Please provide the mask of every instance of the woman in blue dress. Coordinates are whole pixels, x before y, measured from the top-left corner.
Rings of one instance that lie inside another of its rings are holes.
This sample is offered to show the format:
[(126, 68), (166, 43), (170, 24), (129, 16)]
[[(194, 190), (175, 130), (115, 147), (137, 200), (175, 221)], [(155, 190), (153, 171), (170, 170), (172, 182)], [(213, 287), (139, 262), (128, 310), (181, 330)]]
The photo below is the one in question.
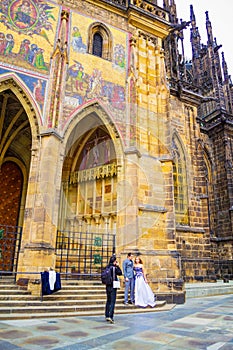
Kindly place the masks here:
[(145, 307), (149, 306), (154, 307), (156, 303), (154, 294), (148, 284), (144, 270), (143, 266), (143, 262), (139, 256), (138, 255), (135, 259), (134, 267), (135, 275), (135, 304), (136, 306)]

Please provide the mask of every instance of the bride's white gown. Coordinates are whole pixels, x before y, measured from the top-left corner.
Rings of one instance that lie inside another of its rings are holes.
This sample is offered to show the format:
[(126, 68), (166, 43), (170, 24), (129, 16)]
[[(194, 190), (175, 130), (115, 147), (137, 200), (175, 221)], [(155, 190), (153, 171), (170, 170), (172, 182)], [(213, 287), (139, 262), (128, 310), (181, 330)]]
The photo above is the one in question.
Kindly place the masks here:
[(141, 267), (134, 267), (135, 273), (136, 271), (135, 280), (135, 304), (136, 306), (145, 307), (149, 306), (154, 307), (156, 303), (154, 294), (151, 289), (149, 285), (145, 282), (143, 274), (142, 269)]

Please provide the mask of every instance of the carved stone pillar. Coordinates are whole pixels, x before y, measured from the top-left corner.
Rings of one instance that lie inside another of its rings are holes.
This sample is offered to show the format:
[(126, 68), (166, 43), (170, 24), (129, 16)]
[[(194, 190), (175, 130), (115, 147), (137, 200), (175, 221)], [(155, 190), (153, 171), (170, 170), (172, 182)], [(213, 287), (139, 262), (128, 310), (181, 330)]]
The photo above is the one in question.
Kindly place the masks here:
[[(18, 269), (19, 274), (16, 278), (23, 278), (27, 279), (39, 277), (30, 273), (41, 272), (50, 267), (55, 267), (55, 248), (57, 232), (59, 197), (56, 202), (54, 199), (60, 191), (61, 178), (60, 178), (62, 162), (58, 163), (53, 161), (53, 155), (60, 152), (60, 139), (52, 135), (41, 138), (40, 151), (34, 152), (31, 161), (31, 171), (29, 176), (28, 187), (25, 210), (22, 244), (19, 256)], [(31, 274), (24, 274), (25, 271)]]

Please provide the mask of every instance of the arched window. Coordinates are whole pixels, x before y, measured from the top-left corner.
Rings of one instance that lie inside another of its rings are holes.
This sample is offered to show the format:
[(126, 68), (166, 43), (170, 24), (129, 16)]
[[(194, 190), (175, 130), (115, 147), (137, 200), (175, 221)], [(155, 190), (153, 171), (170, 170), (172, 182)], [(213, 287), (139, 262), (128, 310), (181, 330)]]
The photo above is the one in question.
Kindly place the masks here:
[(212, 237), (215, 233), (215, 226), (214, 217), (216, 217), (214, 201), (213, 181), (212, 176), (213, 173), (212, 168), (211, 160), (210, 156), (206, 150), (204, 150), (204, 154), (202, 166), (203, 172), (205, 179), (206, 187), (205, 191), (206, 191), (207, 204), (208, 214), (208, 219), (210, 234)]
[(111, 33), (109, 29), (104, 25), (100, 23), (94, 23), (89, 27), (88, 40), (88, 53), (102, 58), (111, 61), (112, 59), (112, 44), (113, 42)]
[(184, 153), (179, 140), (176, 136), (174, 136), (172, 145), (173, 147), (173, 153), (174, 157), (173, 166), (173, 173), (174, 195), (175, 212), (176, 220), (177, 224), (185, 225), (189, 224), (188, 205), (187, 177), (186, 172), (186, 163)]
[(99, 57), (102, 57), (103, 43), (103, 39), (100, 33), (98, 32), (96, 33), (95, 33), (93, 37), (93, 41), (92, 54)]

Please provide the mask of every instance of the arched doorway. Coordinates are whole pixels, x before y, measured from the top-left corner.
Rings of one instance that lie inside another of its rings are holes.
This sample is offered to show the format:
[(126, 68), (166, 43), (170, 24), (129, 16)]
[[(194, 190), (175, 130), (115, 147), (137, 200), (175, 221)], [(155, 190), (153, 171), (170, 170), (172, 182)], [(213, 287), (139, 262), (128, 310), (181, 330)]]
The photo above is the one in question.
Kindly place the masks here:
[(20, 210), (20, 206), (21, 196), (23, 184), (23, 178), (22, 173), (18, 165), (13, 162), (10, 161), (3, 163), (0, 172), (0, 180), (1, 178), (0, 194), (1, 201), (0, 210), (0, 270), (7, 271), (12, 271), (14, 267), (17, 263), (17, 257), (20, 244), (21, 240), (21, 228), (18, 224), (18, 219)]
[(0, 109), (1, 113), (0, 132), (0, 179), (1, 179), (0, 194), (0, 270), (5, 271), (16, 271), (18, 255), (20, 247), (23, 221), (24, 206), (26, 195), (26, 187), (30, 164), (31, 156), (32, 138), (30, 125), (27, 114), (20, 101), (10, 88), (0, 92)]
[(109, 258), (115, 251), (116, 217), (117, 207), (117, 160), (114, 142), (107, 128), (96, 114), (92, 113), (75, 127), (69, 138), (63, 169), (62, 178), (62, 189), (61, 200), (56, 248), (56, 268), (61, 272), (83, 277), (98, 274)]

